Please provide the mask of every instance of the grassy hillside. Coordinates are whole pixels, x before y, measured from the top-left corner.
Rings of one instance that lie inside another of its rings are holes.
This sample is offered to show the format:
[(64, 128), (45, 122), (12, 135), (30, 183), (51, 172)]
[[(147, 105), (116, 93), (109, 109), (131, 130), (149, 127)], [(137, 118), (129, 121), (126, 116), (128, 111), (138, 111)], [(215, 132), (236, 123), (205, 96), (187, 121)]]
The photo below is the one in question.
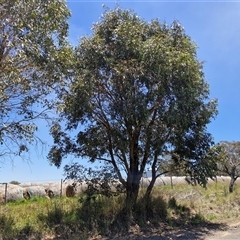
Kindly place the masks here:
[[(109, 235), (115, 233), (125, 234), (128, 230), (124, 220), (124, 213), (121, 212), (124, 200), (124, 196), (111, 197), (109, 198), (102, 196), (93, 196), (90, 200), (85, 194), (79, 197), (71, 198), (56, 198), (51, 200), (43, 198), (34, 198), (30, 200), (23, 200), (4, 205), (0, 205), (0, 236), (4, 239), (51, 239), (55, 236), (63, 237), (57, 239), (68, 239), (71, 235), (71, 239), (87, 239), (92, 235), (98, 234), (103, 235)], [(162, 223), (172, 228), (185, 226), (189, 224), (196, 225), (205, 222), (220, 223), (239, 218), (240, 212), (240, 189), (237, 185), (232, 194), (228, 194), (228, 184), (223, 182), (209, 184), (207, 189), (204, 189), (199, 186), (181, 185), (172, 187), (167, 185), (154, 188), (153, 196), (148, 205), (146, 211), (144, 211), (141, 196), (138, 205), (134, 213), (133, 220), (140, 228), (146, 228), (147, 224), (152, 227)]]

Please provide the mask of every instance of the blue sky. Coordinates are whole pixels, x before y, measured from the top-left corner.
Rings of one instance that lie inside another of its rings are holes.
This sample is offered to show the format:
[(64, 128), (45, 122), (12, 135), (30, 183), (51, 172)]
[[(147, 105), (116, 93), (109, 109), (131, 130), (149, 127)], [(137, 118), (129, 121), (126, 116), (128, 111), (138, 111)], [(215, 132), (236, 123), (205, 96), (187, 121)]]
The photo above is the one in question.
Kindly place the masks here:
[[(198, 46), (198, 56), (199, 60), (204, 61), (204, 70), (206, 81), (210, 84), (211, 98), (218, 98), (218, 107), (219, 113), (217, 117), (208, 127), (214, 138), (216, 143), (223, 140), (232, 141), (240, 141), (240, 109), (239, 105), (240, 101), (240, 27), (240, 2), (236, 1), (120, 1), (94, 1), (68, 0), (68, 6), (72, 12), (72, 16), (69, 20), (70, 26), (70, 34), (69, 39), (72, 44), (76, 44), (81, 36), (86, 35), (91, 35), (91, 31), (92, 23), (100, 20), (100, 17), (103, 12), (102, 3), (113, 9), (117, 5), (124, 9), (132, 9), (139, 17), (149, 21), (156, 18), (170, 25), (174, 20), (178, 20), (182, 25), (187, 33)], [(42, 149), (33, 147), (29, 153), (31, 163), (27, 163), (21, 159), (7, 160), (0, 170), (0, 182), (8, 182), (12, 180), (16, 180), (21, 182), (32, 181), (60, 181), (63, 172), (62, 168), (58, 169), (54, 166), (50, 166), (46, 158), (48, 150), (48, 145)], [(40, 134), (49, 145), (51, 144), (51, 138), (48, 133), (45, 123), (41, 123)], [(67, 164), (71, 158), (62, 163)]]

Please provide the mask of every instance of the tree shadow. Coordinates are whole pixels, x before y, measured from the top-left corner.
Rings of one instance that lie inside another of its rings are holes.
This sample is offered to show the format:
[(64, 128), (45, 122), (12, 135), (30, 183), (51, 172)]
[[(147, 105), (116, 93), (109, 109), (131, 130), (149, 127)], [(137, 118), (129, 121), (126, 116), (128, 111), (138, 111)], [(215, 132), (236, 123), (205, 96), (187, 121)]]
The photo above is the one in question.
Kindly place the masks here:
[(190, 224), (185, 226), (177, 227), (172, 228), (167, 225), (163, 226), (159, 226), (159, 228), (153, 227), (151, 227), (143, 229), (139, 232), (135, 233), (130, 231), (125, 234), (126, 235), (116, 236), (118, 235), (110, 236), (103, 239), (108, 240), (114, 239), (117, 240), (129, 240), (127, 239), (136, 240), (202, 240), (207, 239), (208, 236), (214, 231), (220, 230), (222, 231), (227, 230), (228, 226), (225, 224), (217, 224), (209, 223), (205, 222), (198, 225), (192, 225)]
[[(132, 221), (132, 224), (128, 225), (124, 223), (124, 227), (120, 233), (121, 237), (118, 234), (105, 238), (107, 240), (114, 239), (125, 240), (123, 239), (152, 240), (162, 239), (165, 240), (173, 240), (177, 239), (182, 240), (206, 239), (207, 235), (211, 234), (211, 232), (218, 230), (225, 230), (229, 227), (225, 224), (218, 224), (212, 223), (208, 221), (200, 214), (192, 214), (191, 209), (181, 204), (177, 204), (176, 200), (172, 198), (167, 202), (160, 198), (155, 198), (150, 200), (150, 205), (144, 205), (142, 199), (140, 199), (135, 218), (135, 225)], [(121, 222), (124, 222), (124, 217), (120, 215), (116, 219), (119, 229), (121, 226)], [(167, 216), (167, 209), (173, 213), (173, 217)], [(145, 207), (143, 210), (143, 205)]]
[[(228, 229), (226, 224), (214, 224), (207, 221), (199, 214), (192, 214), (190, 209), (177, 203), (174, 198), (166, 202), (161, 198), (155, 198), (151, 199), (150, 204), (146, 207), (141, 198), (131, 219), (127, 219), (124, 208), (116, 214), (109, 216), (104, 213), (105, 203), (101, 198), (93, 199), (84, 199), (80, 207), (67, 212), (59, 205), (55, 205), (49, 210), (47, 214), (41, 214), (37, 217), (42, 224), (50, 229), (55, 237), (50, 238), (54, 240), (73, 239), (83, 240), (92, 239), (100, 239), (109, 240), (113, 239), (126, 240), (130, 239), (145, 240), (155, 240), (160, 239), (167, 240), (198, 240), (205, 239), (212, 231)], [(18, 235), (19, 239), (29, 239), (34, 236), (32, 239), (45, 239), (39, 232), (35, 232), (30, 226), (26, 226)], [(167, 213), (167, 209), (175, 214), (170, 219)], [(98, 237), (93, 238), (94, 235)]]

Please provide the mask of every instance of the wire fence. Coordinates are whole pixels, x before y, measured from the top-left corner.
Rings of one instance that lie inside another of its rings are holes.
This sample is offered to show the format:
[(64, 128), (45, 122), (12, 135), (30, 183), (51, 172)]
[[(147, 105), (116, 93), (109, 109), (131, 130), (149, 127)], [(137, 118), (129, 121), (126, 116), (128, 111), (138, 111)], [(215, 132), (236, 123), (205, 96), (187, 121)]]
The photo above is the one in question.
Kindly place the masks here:
[[(25, 194), (27, 191), (27, 197), (32, 198), (30, 197), (37, 196), (44, 197), (51, 196), (47, 194), (50, 193), (54, 196), (60, 196), (58, 197), (66, 196), (78, 195), (82, 193), (88, 187), (87, 183), (77, 184), (74, 188), (74, 194), (70, 188), (73, 186), (74, 181), (64, 181), (62, 178), (61, 180), (55, 181), (43, 180), (45, 181), (34, 181), (24, 182), (17, 184), (2, 182), (4, 183), (0, 183), (0, 203), (6, 203), (10, 201), (14, 201), (20, 199), (26, 198)], [(183, 176), (182, 177), (170, 176), (168, 177), (160, 177), (156, 179), (155, 186), (159, 186), (168, 185), (172, 188), (175, 186), (185, 184), (192, 184), (190, 180)], [(230, 183), (230, 177), (223, 176), (219, 176), (214, 180), (209, 180), (209, 183), (214, 182), (221, 182)], [(140, 185), (141, 188), (144, 188), (148, 186), (152, 178), (142, 178)], [(70, 189), (70, 193), (67, 193), (67, 189)], [(240, 182), (240, 178), (238, 181)]]
[(19, 183), (8, 183), (4, 182), (0, 183), (0, 203), (5, 203), (5, 205), (8, 201), (12, 201), (28, 197), (29, 199), (33, 196), (47, 196), (52, 193), (53, 195), (62, 197), (64, 194), (65, 189), (66, 190), (67, 186), (71, 186), (72, 182), (66, 182), (62, 179), (59, 181), (52, 182), (46, 181), (40, 182), (35, 181)]
[(5, 186), (4, 189), (4, 197), (3, 197), (5, 205), (7, 202), (7, 189), (8, 183), (1, 183), (0, 184), (3, 184)]

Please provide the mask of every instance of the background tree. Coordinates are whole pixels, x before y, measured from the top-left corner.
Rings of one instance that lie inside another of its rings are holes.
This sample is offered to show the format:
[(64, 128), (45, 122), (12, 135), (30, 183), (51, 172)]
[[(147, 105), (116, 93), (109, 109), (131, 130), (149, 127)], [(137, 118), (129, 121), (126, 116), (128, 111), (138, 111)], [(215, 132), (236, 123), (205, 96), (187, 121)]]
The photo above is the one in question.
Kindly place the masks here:
[(240, 177), (240, 142), (233, 142), (223, 141), (218, 144), (221, 148), (221, 156), (219, 160), (217, 161), (218, 163), (218, 167), (221, 174), (226, 175), (231, 177), (231, 178), (229, 186), (229, 192), (232, 194), (235, 181)]
[(191, 134), (187, 133), (180, 141), (176, 148), (171, 152), (172, 156), (171, 162), (171, 166), (174, 166), (178, 171), (178, 168), (181, 172), (190, 177), (191, 181), (196, 185), (198, 183), (205, 187), (207, 183), (208, 178), (212, 178), (216, 177), (218, 168), (217, 161), (219, 159), (221, 151), (218, 145), (214, 145), (214, 143), (211, 135), (205, 131), (201, 132), (196, 131), (195, 133), (192, 132)]
[(9, 182), (10, 184), (19, 185), (20, 185), (20, 182), (16, 181), (17, 180), (13, 180)]
[[(66, 128), (62, 129), (58, 121), (51, 130), (55, 143), (50, 152), (48, 157), (56, 166), (60, 166), (63, 157), (70, 153), (74, 153), (78, 157), (89, 158), (90, 162), (100, 161), (111, 165), (126, 190), (126, 207), (130, 213), (136, 202), (139, 190), (140, 181), (146, 166), (150, 166), (152, 170), (152, 179), (146, 193), (146, 197), (150, 194), (158, 173), (159, 158), (167, 152), (176, 150), (181, 158), (189, 153), (180, 150), (184, 148), (187, 139), (192, 139), (188, 147), (192, 152), (196, 149), (194, 145), (201, 146), (199, 139), (195, 141), (195, 136), (202, 136), (206, 143), (205, 147), (198, 157), (194, 160), (198, 163), (212, 141), (206, 132), (206, 126), (216, 114), (216, 100), (209, 100), (209, 85), (205, 82), (201, 62), (197, 61), (196, 46), (186, 34), (179, 23), (175, 22), (169, 27), (154, 19), (149, 23), (141, 19), (134, 13), (127, 10), (115, 9), (104, 14), (100, 22), (93, 25), (93, 36), (82, 38), (76, 50), (76, 64), (75, 75), (67, 94), (61, 96), (63, 101), (61, 117), (66, 121)], [(73, 129), (77, 130), (76, 138), (68, 134)]]
[(68, 30), (68, 25), (67, 20), (70, 14), (67, 8), (65, 1), (53, 0), (48, 0), (44, 1), (38, 0), (31, 0), (27, 1), (19, 0), (0, 0), (0, 144), (0, 151), (1, 161), (6, 156), (19, 155), (23, 152), (28, 150), (28, 145), (40, 140), (35, 134), (38, 128), (35, 121), (42, 118), (49, 119), (47, 112), (53, 104), (46, 96), (52, 92), (56, 82), (60, 83), (63, 79), (65, 68), (67, 64), (66, 56), (70, 54), (70, 49), (66, 42)]

